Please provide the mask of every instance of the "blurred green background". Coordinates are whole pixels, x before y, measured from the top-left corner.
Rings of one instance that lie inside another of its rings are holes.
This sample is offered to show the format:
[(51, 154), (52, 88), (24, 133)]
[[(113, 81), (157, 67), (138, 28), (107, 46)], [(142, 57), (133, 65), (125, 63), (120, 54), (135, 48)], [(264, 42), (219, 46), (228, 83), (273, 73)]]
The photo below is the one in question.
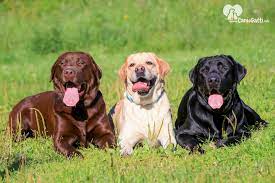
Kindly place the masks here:
[[(102, 49), (109, 52), (118, 52), (125, 51), (130, 52), (144, 50), (149, 50), (157, 52), (168, 52), (172, 50), (195, 50), (214, 49), (232, 47), (242, 47), (248, 44), (253, 48), (261, 48), (272, 45), (274, 38), (274, 25), (273, 20), (275, 12), (275, 1), (221, 1), (217, 0), (209, 1), (194, 1), (174, 0), (170, 1), (158, 0), (113, 1), (99, 0), (90, 1), (86, 0), (75, 1), (71, 0), (53, 1), (3, 1), (0, 5), (1, 20), (0, 23), (1, 30), (0, 34), (1, 38), (0, 50), (4, 53), (1, 59), (2, 62), (13, 62), (17, 55), (13, 52), (18, 52), (39, 54), (59, 53), (66, 50), (87, 50)], [(244, 8), (241, 17), (245, 18), (254, 17), (254, 18), (261, 17), (270, 20), (270, 23), (262, 24), (229, 24), (222, 12), (223, 6), (228, 3), (233, 4), (238, 3)]]

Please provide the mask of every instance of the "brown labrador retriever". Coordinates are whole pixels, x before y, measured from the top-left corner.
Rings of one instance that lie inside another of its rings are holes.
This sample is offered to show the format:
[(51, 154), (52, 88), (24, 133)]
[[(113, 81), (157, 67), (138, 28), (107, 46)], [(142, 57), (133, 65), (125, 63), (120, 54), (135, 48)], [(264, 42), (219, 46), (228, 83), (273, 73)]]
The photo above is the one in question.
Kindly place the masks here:
[(99, 83), (101, 76), (101, 71), (93, 59), (89, 54), (81, 52), (66, 52), (60, 56), (52, 67), (51, 76), (51, 80), (54, 84), (54, 91), (49, 91), (25, 98), (14, 107), (9, 116), (9, 126), (10, 132), (15, 138), (22, 135), (25, 137), (32, 137), (37, 133), (53, 136), (54, 146), (57, 151), (68, 157), (76, 155), (82, 156), (80, 152), (76, 150), (77, 145), (87, 147), (90, 142), (100, 148), (111, 147), (115, 146), (115, 140), (113, 126), (109, 121), (106, 113), (105, 104), (101, 93), (99, 90)]

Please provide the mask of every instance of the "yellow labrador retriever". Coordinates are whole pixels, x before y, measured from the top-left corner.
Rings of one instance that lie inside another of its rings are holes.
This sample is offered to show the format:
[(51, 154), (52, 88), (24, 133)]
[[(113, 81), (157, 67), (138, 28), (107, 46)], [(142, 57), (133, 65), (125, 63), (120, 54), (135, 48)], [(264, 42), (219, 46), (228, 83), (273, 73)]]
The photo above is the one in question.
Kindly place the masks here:
[(161, 145), (165, 149), (170, 143), (176, 145), (172, 124), (172, 119), (169, 101), (164, 89), (164, 78), (170, 70), (169, 64), (159, 58), (153, 53), (147, 53), (143, 52), (134, 54), (127, 57), (126, 61), (122, 66), (119, 72), (119, 76), (125, 85), (125, 89), (124, 98), (117, 103), (110, 111), (109, 116), (114, 123), (118, 133), (118, 142), (121, 149), (121, 155), (128, 155), (132, 154), (134, 146), (139, 142), (146, 139), (152, 147)]

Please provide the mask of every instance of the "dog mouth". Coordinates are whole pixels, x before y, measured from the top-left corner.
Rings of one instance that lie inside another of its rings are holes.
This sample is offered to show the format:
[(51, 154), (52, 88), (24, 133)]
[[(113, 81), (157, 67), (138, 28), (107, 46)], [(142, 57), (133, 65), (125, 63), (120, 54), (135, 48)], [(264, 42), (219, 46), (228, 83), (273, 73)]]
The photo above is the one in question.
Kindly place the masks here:
[(67, 82), (63, 85), (66, 91), (68, 88), (77, 88), (78, 93), (80, 94), (84, 92), (85, 92), (86, 88), (87, 88), (87, 84), (84, 82), (81, 84), (76, 84), (70, 81), (68, 82)]
[(136, 81), (131, 83), (133, 84), (132, 89), (133, 92), (137, 92), (139, 95), (143, 96), (147, 95), (155, 84), (156, 80), (156, 77), (152, 78), (154, 79), (149, 80), (143, 77), (141, 77)]
[(76, 105), (80, 99), (85, 93), (87, 87), (87, 83), (77, 84), (74, 83), (70, 81), (68, 82), (67, 82), (63, 85), (65, 89), (65, 91), (63, 99), (63, 103), (66, 105), (71, 107)]
[(224, 102), (224, 98), (222, 94), (217, 90), (216, 89), (212, 89), (212, 91), (211, 89), (208, 95), (208, 104), (211, 108), (215, 110), (216, 109), (220, 109), (222, 106)]
[(222, 95), (221, 92), (220, 93), (218, 89), (211, 89), (208, 94), (208, 97), (212, 95), (217, 94)]
[(70, 81), (67, 82), (63, 85), (65, 89), (65, 93), (67, 89), (72, 88), (76, 88), (79, 95), (79, 96), (83, 96), (83, 95), (85, 92), (87, 87), (87, 83), (84, 82), (80, 84), (77, 84)]

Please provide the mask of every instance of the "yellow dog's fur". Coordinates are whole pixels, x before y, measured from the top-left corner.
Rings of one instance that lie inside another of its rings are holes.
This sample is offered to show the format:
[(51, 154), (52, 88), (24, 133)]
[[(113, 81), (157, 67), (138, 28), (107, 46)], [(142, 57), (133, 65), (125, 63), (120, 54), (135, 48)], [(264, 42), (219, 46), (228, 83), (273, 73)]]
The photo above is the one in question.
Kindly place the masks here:
[[(128, 155), (132, 154), (134, 145), (143, 140), (148, 140), (151, 145), (156, 146), (160, 145), (165, 148), (171, 143), (176, 145), (172, 124), (172, 120), (170, 106), (168, 98), (164, 90), (164, 78), (170, 70), (169, 64), (159, 58), (153, 53), (136, 53), (127, 57), (126, 61), (122, 66), (119, 72), (120, 78), (125, 84), (125, 97), (117, 103), (113, 117), (118, 134), (118, 139), (122, 155)], [(144, 66), (147, 73), (147, 75), (157, 78), (154, 85), (146, 96), (142, 96), (137, 93), (132, 91), (132, 85), (131, 78), (135, 73), (135, 68), (140, 66)], [(152, 64), (148, 65), (147, 63), (148, 59)], [(126, 95), (131, 96), (131, 101), (126, 96)]]

